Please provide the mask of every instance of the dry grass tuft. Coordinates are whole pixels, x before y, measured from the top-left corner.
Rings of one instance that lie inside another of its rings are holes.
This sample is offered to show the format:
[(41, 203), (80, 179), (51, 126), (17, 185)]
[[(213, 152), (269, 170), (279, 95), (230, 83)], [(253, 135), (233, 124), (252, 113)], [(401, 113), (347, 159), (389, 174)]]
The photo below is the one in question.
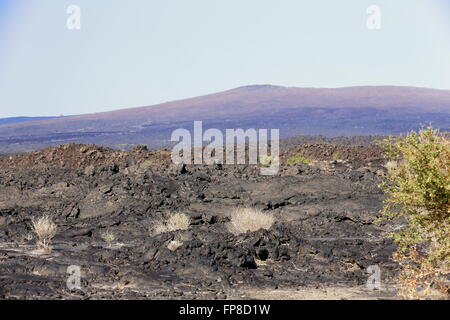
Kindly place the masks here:
[(155, 226), (154, 231), (155, 234), (157, 234), (174, 231), (179, 230), (186, 230), (189, 228), (191, 221), (189, 217), (185, 214), (181, 213), (176, 213), (170, 215), (166, 222), (161, 222)]
[(174, 251), (180, 247), (181, 245), (182, 247), (183, 242), (178, 240), (174, 240), (170, 242), (167, 247), (169, 250)]
[(255, 208), (239, 208), (234, 210), (231, 214), (231, 220), (228, 226), (229, 231), (235, 234), (239, 234), (244, 233), (248, 231), (256, 231), (260, 229), (268, 229), (271, 227), (275, 220), (273, 215), (269, 213), (264, 212)]
[(56, 234), (57, 229), (57, 225), (53, 222), (52, 218), (47, 215), (37, 218), (31, 219), (34, 232), (35, 232), (39, 239), (38, 246), (46, 250), (50, 250), (49, 244)]
[(169, 217), (167, 225), (168, 225), (170, 231), (179, 230), (185, 230), (189, 228), (190, 224), (190, 218), (186, 215), (182, 213), (177, 213), (175, 214), (174, 214)]

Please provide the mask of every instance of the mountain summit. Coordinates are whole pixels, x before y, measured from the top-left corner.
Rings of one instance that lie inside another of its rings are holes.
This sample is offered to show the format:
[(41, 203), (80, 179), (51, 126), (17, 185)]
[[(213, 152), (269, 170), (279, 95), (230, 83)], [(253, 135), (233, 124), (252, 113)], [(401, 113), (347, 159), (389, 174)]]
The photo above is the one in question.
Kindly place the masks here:
[(14, 146), (21, 150), (28, 150), (68, 142), (93, 143), (117, 147), (126, 147), (143, 143), (155, 147), (168, 146), (172, 130), (179, 128), (192, 129), (193, 120), (203, 120), (204, 128), (213, 127), (221, 129), (230, 128), (279, 128), (282, 138), (297, 135), (348, 136), (353, 135), (382, 135), (403, 133), (429, 123), (444, 130), (450, 130), (450, 91), (411, 87), (383, 86), (350, 87), (342, 88), (302, 88), (265, 85), (251, 85), (213, 94), (145, 107), (130, 108), (107, 112), (57, 118), (47, 120), (0, 125), (0, 149), (9, 149)]

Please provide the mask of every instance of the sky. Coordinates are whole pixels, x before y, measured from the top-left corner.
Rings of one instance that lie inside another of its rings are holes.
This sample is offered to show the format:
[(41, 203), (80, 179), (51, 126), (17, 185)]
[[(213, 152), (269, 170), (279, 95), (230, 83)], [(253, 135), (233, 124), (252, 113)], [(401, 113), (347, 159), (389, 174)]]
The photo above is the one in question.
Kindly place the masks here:
[[(0, 0), (0, 117), (80, 114), (106, 111), (129, 107), (144, 106), (222, 91), (245, 85), (262, 84), (302, 87), (337, 87), (371, 85), (398, 85), (450, 89), (450, 0), (313, 0), (244, 0)], [(67, 29), (67, 7), (74, 4), (81, 9), (80, 30)], [(381, 13), (381, 29), (372, 30), (367, 27), (367, 7), (377, 4)]]

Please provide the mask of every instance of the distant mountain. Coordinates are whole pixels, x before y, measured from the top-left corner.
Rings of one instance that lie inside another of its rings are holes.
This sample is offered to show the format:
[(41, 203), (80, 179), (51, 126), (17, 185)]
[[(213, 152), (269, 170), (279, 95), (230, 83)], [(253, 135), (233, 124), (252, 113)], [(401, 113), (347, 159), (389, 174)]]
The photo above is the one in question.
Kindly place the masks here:
[(0, 118), (0, 125), (6, 124), (10, 124), (24, 122), (36, 121), (43, 120), (52, 119), (57, 117), (9, 117), (7, 118)]
[(403, 133), (429, 123), (444, 130), (450, 130), (450, 91), (410, 87), (383, 86), (353, 87), (332, 89), (283, 87), (267, 85), (257, 85), (237, 88), (223, 92), (146, 107), (123, 109), (109, 112), (90, 114), (37, 121), (0, 125), (0, 150), (12, 150), (21, 151), (70, 142), (93, 143), (121, 148), (125, 148), (138, 144), (147, 144), (153, 147), (168, 146), (171, 133), (176, 128), (192, 129), (194, 120), (203, 120), (204, 128), (214, 127), (223, 130), (227, 128), (280, 128), (281, 137), (322, 135), (330, 137), (341, 136), (382, 135)]

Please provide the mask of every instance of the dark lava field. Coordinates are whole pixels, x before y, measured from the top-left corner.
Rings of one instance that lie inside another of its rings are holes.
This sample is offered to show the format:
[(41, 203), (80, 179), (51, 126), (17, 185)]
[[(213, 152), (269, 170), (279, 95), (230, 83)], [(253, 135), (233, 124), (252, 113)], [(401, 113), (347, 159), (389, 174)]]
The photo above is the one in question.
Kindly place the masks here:
[[(274, 176), (261, 176), (257, 165), (175, 165), (171, 163), (169, 150), (148, 150), (144, 146), (122, 151), (88, 145), (69, 144), (20, 155), (0, 157), (0, 299), (312, 299), (316, 298), (369, 299), (395, 297), (393, 281), (398, 266), (390, 258), (396, 246), (386, 233), (399, 226), (392, 223), (376, 223), (384, 196), (378, 186), (386, 172), (381, 152), (374, 146), (340, 146), (325, 144), (311, 144), (282, 153), (280, 172)], [(240, 207), (253, 207), (274, 215), (276, 221), (269, 229), (237, 234), (229, 233), (230, 213)], [(37, 240), (32, 228), (31, 218), (50, 215), (58, 227), (49, 252), (36, 247)], [(186, 230), (162, 231), (157, 228), (173, 213), (183, 213), (189, 217), (190, 225)], [(369, 266), (377, 266), (381, 272), (382, 289), (373, 291), (365, 287), (370, 275)], [(302, 150), (311, 157), (316, 156), (318, 160), (311, 163), (286, 164), (286, 158)], [(78, 266), (81, 273), (80, 288), (68, 288), (70, 266)], [(114, 236), (108, 242), (103, 236), (106, 232)], [(344, 159), (332, 160), (337, 151)]]

